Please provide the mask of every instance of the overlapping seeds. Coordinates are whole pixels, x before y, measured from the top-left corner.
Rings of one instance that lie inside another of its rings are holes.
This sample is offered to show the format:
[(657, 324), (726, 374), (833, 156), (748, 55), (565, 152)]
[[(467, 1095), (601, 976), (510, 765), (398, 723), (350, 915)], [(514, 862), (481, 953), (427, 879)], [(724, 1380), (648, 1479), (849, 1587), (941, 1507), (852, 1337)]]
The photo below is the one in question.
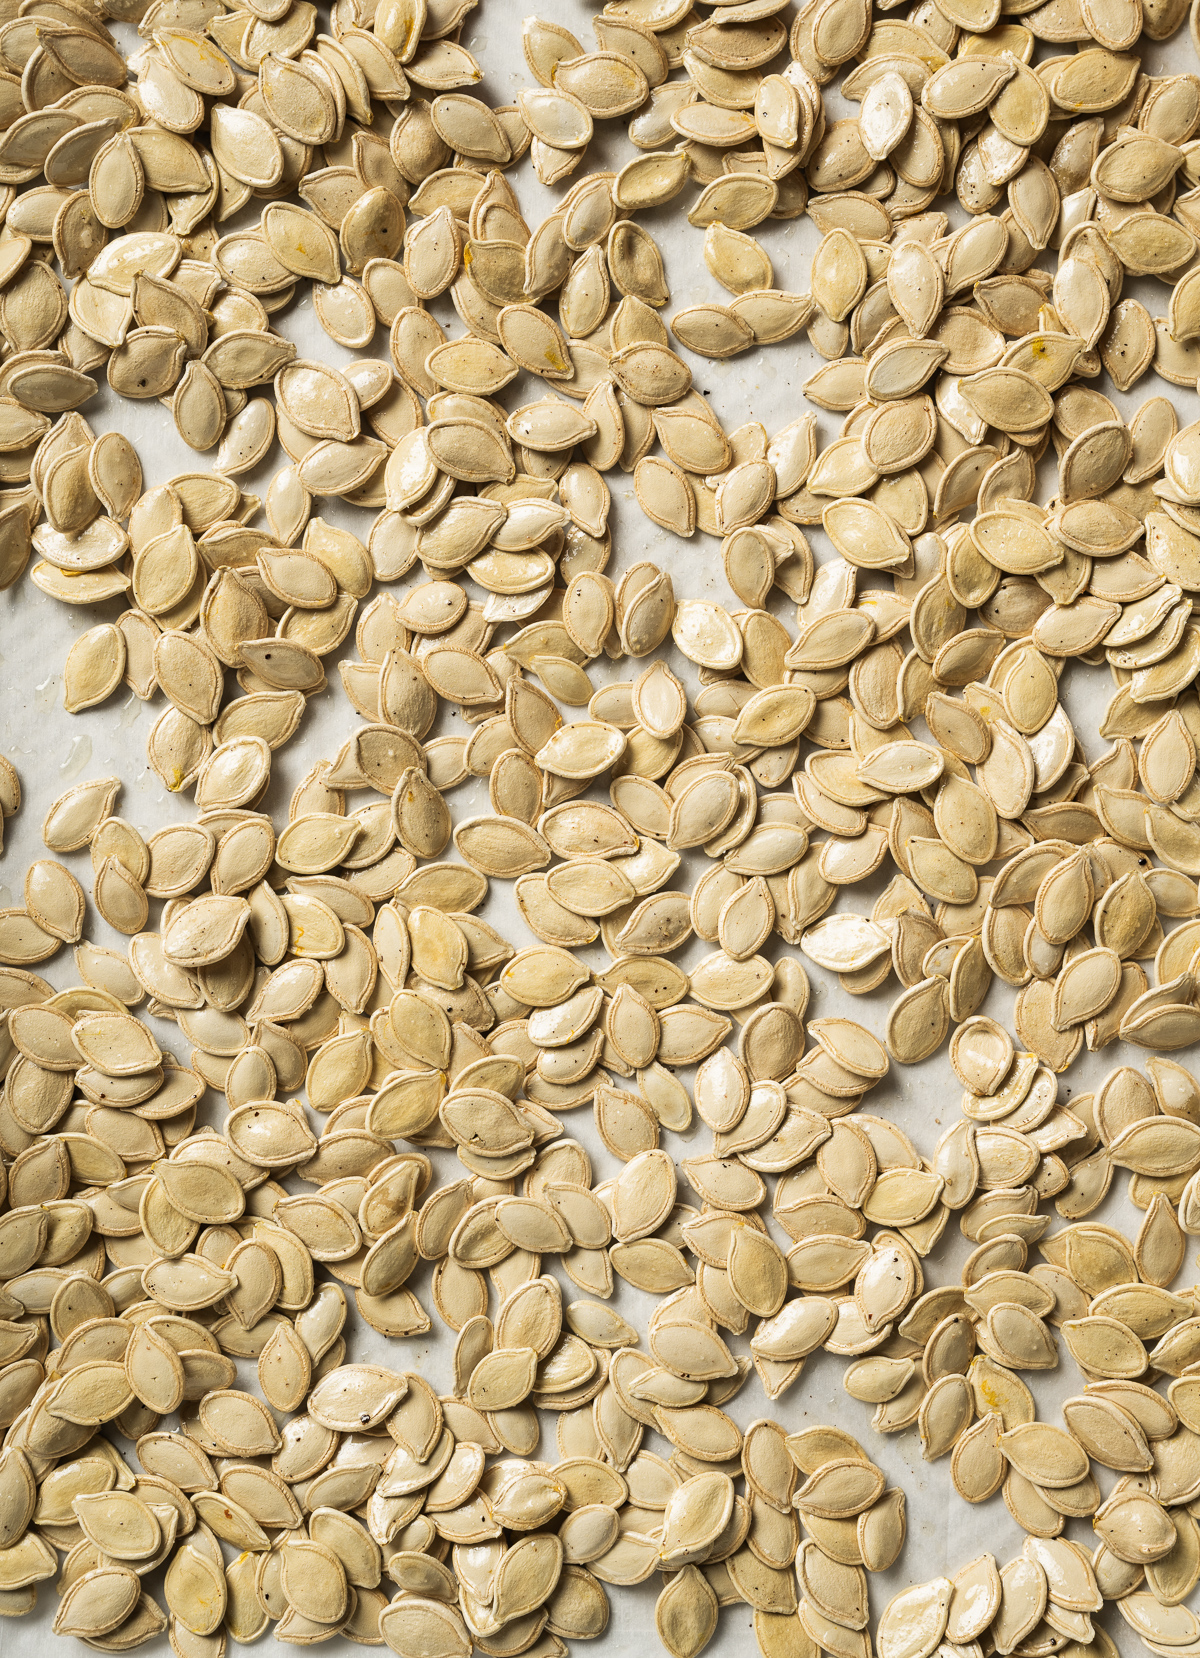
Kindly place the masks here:
[[(0, 1616), (28, 1613), (52, 1581), (55, 1631), (119, 1653), (166, 1635), (177, 1658), (225, 1658), (229, 1642), (388, 1644), (401, 1658), (557, 1658), (608, 1628), (611, 1592), (661, 1577), (654, 1624), (672, 1658), (699, 1658), (729, 1605), (749, 1606), (763, 1658), (1112, 1657), (1105, 1600), (1158, 1658), (1200, 1652), (1200, 1315), (1179, 1274), (1200, 1221), (1200, 1084), (1178, 1059), (1200, 1039), (1200, 423), (1180, 425), (1173, 394), (1200, 373), (1200, 81), (1192, 55), (1151, 76), (1141, 49), (1182, 29), (1182, 0), (923, 0), (904, 12), (859, 0), (612, 0), (590, 18), (594, 49), (554, 18), (523, 20), (527, 79), (502, 106), (484, 98), (464, 0), (20, 0), (0, 20), (0, 579), (92, 611), (60, 665), (64, 709), (85, 718), (123, 688), (157, 707), (148, 765), (195, 812), (145, 833), (120, 813), (122, 779), (86, 776), (45, 808), (38, 856), (0, 920)], [(906, 1499), (846, 1429), (801, 1420), (805, 1360), (824, 1350), (882, 1435), (912, 1428), (968, 1504), (1001, 1497), (1028, 1540), (1019, 1556), (908, 1584), (872, 1619), (868, 1578), (902, 1560)], [(823, 361), (794, 400), (768, 398), (727, 431), (705, 397), (701, 365), (760, 350), (791, 373), (803, 339)], [(158, 401), (205, 468), (148, 479), (128, 438), (87, 424), (102, 370), (117, 397)], [(887, 1113), (885, 1078), (947, 1049), (962, 1103), (920, 1146)], [(274, 759), (332, 683), (359, 718), (273, 810)], [(660, 564), (612, 541), (612, 482), (620, 476), (650, 526), (704, 551)], [(712, 297), (678, 306), (651, 217), (674, 204)], [(770, 225), (807, 216), (816, 229), (804, 288), (777, 285)], [(1068, 1358), (1081, 1375), (1057, 1422), (1041, 1420), (1025, 1377)], [(1096, 731), (1077, 729), (1070, 689), (1107, 669), (1113, 687)], [(1095, 1217), (1119, 1169), (1143, 1221), (1134, 1239)], [(436, 1319), (454, 1333), (452, 1374), (433, 1378), (414, 1354)], [(1128, 1043), (1090, 1093), (1059, 1084), (1078, 1057)], [(287, 311), (306, 299), (335, 352), (299, 355)], [(933, 1282), (950, 1220), (972, 1247), (955, 1281)], [(805, 961), (864, 1009), (816, 1013)], [(616, 122), (630, 142), (612, 169), (588, 169), (589, 145)], [(22, 807), (17, 770), (0, 756), (0, 825)], [(357, 1320), (388, 1342), (389, 1364), (359, 1362)], [(68, 947), (78, 982), (58, 989), (36, 971)], [(88, 939), (89, 906), (126, 944)], [(758, 1388), (785, 1420), (742, 1408)], [(509, 895), (524, 931), (492, 924)], [(1093, 1552), (1062, 1534), (1090, 1520)]]

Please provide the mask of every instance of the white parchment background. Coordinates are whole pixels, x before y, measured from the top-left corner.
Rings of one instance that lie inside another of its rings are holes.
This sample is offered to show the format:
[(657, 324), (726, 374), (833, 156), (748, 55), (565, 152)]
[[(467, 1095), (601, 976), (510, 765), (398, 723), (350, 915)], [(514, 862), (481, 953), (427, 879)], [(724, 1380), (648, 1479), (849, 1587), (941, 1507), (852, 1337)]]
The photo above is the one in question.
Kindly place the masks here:
[[(120, 603), (73, 610), (43, 595), (26, 577), (0, 598), (0, 747), (21, 774), (21, 812), (7, 822), (0, 871), (0, 905), (21, 904), (24, 869), (44, 852), (39, 827), (52, 800), (74, 781), (111, 774), (123, 779), (116, 810), (145, 833), (195, 816), (190, 797), (170, 795), (145, 761), (146, 738), (165, 701), (142, 704), (124, 688), (99, 707), (72, 717), (62, 706), (61, 670), (68, 648), (81, 630), (120, 613)], [(872, 1433), (869, 1408), (852, 1400), (840, 1386), (846, 1361), (818, 1352), (782, 1401), (767, 1402), (754, 1375), (727, 1409), (743, 1426), (761, 1415), (779, 1419), (788, 1431), (832, 1421), (855, 1433), (908, 1501), (908, 1541), (895, 1567), (870, 1583), (873, 1620), (898, 1588), (956, 1568), (986, 1548), (1001, 1562), (1020, 1552), (1024, 1536), (998, 1496), (975, 1508), (961, 1501), (950, 1482), (948, 1457), (933, 1465), (922, 1462), (915, 1428), (888, 1438)], [(808, 407), (799, 388), (822, 361), (803, 337), (720, 363), (690, 356), (696, 383), (728, 430), (756, 418), (772, 433)], [(725, 582), (717, 541), (699, 534), (686, 543), (659, 530), (637, 508), (628, 474), (607, 474), (613, 495), (611, 576), (648, 557), (670, 573), (677, 597), (707, 597), (738, 608)], [(960, 1089), (943, 1052), (918, 1067), (894, 1070), (863, 1107), (898, 1123), (926, 1156), (957, 1114)], [(275, 755), (268, 805), (281, 827), (291, 791), (318, 757), (332, 758), (358, 719), (341, 689), (333, 657), (327, 659), (329, 689), (311, 700), (298, 735)], [(119, 401), (103, 387), (82, 412), (97, 433), (119, 428), (137, 445), (148, 486), (207, 463), (185, 447), (160, 405)], [(532, 79), (520, 51), (521, 8), (504, 0), (486, 0), (465, 24), (461, 38), (486, 68), (482, 94), (495, 105), (510, 102)], [(702, 234), (684, 219), (697, 190), (690, 185), (669, 209), (641, 216), (663, 250), (671, 289), (666, 318), (687, 304), (728, 299), (702, 263)], [(437, 1326), (427, 1339), (389, 1343), (356, 1318), (351, 1300), (347, 1356), (422, 1371), (441, 1392), (450, 1388), (452, 1336)], [(612, 1616), (607, 1635), (591, 1649), (608, 1658), (657, 1641), (652, 1623), (658, 1577), (637, 1589), (609, 1588)], [(781, 289), (807, 290), (816, 227), (807, 219), (759, 227)], [(1105, 748), (1095, 729), (1113, 687), (1107, 671), (1072, 665), (1064, 677), (1064, 699), (1090, 760)], [(847, 997), (833, 976), (808, 963), (813, 1015), (848, 1014), (882, 1035), (896, 980), (866, 997)], [(351, 356), (324, 335), (303, 292), (273, 323), (297, 343), (300, 355), (342, 364)], [(17, 1650), (36, 1658), (58, 1646), (49, 1629), (57, 1598), (47, 1583), (32, 1618), (0, 1625), (0, 1653)], [(1059, 1422), (1061, 1401), (1082, 1387), (1066, 1349), (1057, 1371), (1026, 1374), (1043, 1419)], [(1182, 425), (1197, 416), (1197, 398), (1147, 374), (1128, 396), (1117, 395), (1106, 377), (1095, 383), (1116, 401), (1126, 418), (1150, 395), (1170, 395)], [(1116, 1063), (1138, 1063), (1138, 1053), (1113, 1045), (1097, 1056), (1084, 1053), (1060, 1086), (1060, 1099), (1094, 1086)], [(1170, 43), (1144, 43), (1145, 70), (1153, 75), (1197, 70), (1196, 56), (1185, 26)], [(726, 1608), (709, 1652), (720, 1658), (754, 1651), (750, 1610)], [(927, 1287), (957, 1279), (967, 1247), (953, 1221), (925, 1266)], [(496, 882), (481, 913), (518, 946), (532, 942), (504, 883)], [(539, 186), (526, 160), (513, 175), (526, 217), (535, 226), (573, 181), (551, 191)], [(599, 1181), (617, 1172), (585, 1109), (565, 1115), (565, 1131), (587, 1145)], [(618, 121), (600, 130), (584, 167), (620, 166), (635, 153)], [(1134, 1235), (1142, 1217), (1125, 1199), (1126, 1178), (1119, 1171), (1111, 1193), (1094, 1217)], [(579, 0), (558, 0), (548, 13), (592, 50), (591, 9)], [(486, 783), (472, 779), (450, 795), (455, 820), (489, 810)], [(643, 1331), (653, 1301), (618, 1281), (612, 1305)], [(328, 500), (316, 510), (366, 539), (372, 515)], [(699, 1123), (687, 1136), (663, 1135), (663, 1145), (678, 1159), (704, 1150), (710, 1133)], [(57, 988), (78, 982), (68, 948), (39, 969)], [(996, 981), (983, 1010), (1011, 1028), (1012, 990)], [(589, 669), (594, 683), (632, 677), (646, 662), (610, 664), (603, 657)], [(126, 944), (89, 905), (86, 937), (123, 951)], [(240, 482), (261, 494), (287, 458), (277, 446), (263, 467)], [(1158, 316), (1169, 298), (1163, 285), (1143, 280), (1126, 286)], [(841, 895), (837, 908), (868, 911), (883, 877)], [(153, 1021), (159, 1042), (186, 1063), (188, 1046), (175, 1026)], [(543, 394), (546, 387), (522, 378), (502, 395), (508, 408)], [(1102, 1621), (1124, 1653), (1142, 1649), (1114, 1611)], [(667, 640), (666, 658), (693, 690), (695, 672)], [(841, 418), (817, 410), (822, 446), (836, 436)], [(831, 87), (825, 91), (831, 120), (855, 112)], [(555, 1460), (554, 1420), (546, 1416), (539, 1454)], [(87, 851), (64, 858), (90, 892)], [(463, 330), (447, 301), (432, 307), (453, 336)], [(771, 606), (794, 631), (794, 607), (776, 591)], [(458, 1163), (445, 1152), (433, 1154), (442, 1178), (456, 1178)], [(695, 939), (677, 958), (685, 967), (712, 948)], [(1072, 1521), (1067, 1532), (1090, 1549), (1096, 1540), (1087, 1525)], [(220, 1123), (224, 1098), (210, 1095), (201, 1119)], [(410, 1283), (431, 1309), (427, 1268)], [(461, 729), (457, 717), (444, 711), (434, 735)], [(818, 529), (809, 533), (819, 562), (831, 553)], [(1041, 481), (1045, 496), (1055, 488), (1052, 450)], [(386, 331), (380, 329), (368, 354), (387, 357)], [(674, 885), (685, 888), (701, 869), (682, 870)], [(241, 1385), (254, 1388), (253, 1366), (243, 1365)], [(586, 957), (599, 968), (606, 959), (598, 945)], [(568, 1301), (581, 1293), (559, 1272)], [(648, 1436), (645, 1444), (665, 1455), (667, 1443)], [(1191, 1252), (1179, 1283), (1195, 1277)], [(418, 567), (399, 588), (424, 578)], [(1095, 1469), (1105, 1490), (1113, 1477)], [(146, 1651), (166, 1653), (165, 1639)], [(1052, 250), (1039, 263), (1053, 269)], [(130, 50), (134, 31), (121, 29)], [(230, 674), (227, 695), (239, 694)]]

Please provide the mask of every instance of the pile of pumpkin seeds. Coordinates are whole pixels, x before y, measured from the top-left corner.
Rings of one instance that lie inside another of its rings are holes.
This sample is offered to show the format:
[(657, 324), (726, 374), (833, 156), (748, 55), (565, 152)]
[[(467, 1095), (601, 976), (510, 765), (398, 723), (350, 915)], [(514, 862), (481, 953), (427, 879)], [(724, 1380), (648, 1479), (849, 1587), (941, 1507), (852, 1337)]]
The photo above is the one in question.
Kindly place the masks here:
[[(1187, 1598), (1200, 1579), (1200, 1316), (1175, 1283), (1200, 1220), (1200, 1087), (1168, 1054), (1199, 1038), (1200, 434), (1157, 392), (1128, 420), (1089, 380), (1193, 386), (1200, 371), (1200, 76), (1143, 74), (1137, 46), (1182, 28), (1180, 0), (920, 0), (905, 17), (859, 0), (753, 1), (694, 12), (685, 0), (609, 0), (588, 48), (557, 21), (526, 20), (527, 85), (504, 107), (480, 99), (462, 0), (285, 0), (226, 10), (215, 0), (24, 0), (1, 25), (0, 576), (112, 614), (78, 636), (62, 669), (67, 711), (164, 694), (147, 758), (196, 815), (146, 836), (117, 813), (119, 778), (90, 778), (51, 804), (20, 905), (1, 912), (0, 1613), (24, 1614), (53, 1580), (56, 1630), (119, 1653), (168, 1632), (177, 1658), (222, 1658), (229, 1641), (386, 1643), (404, 1658), (557, 1658), (608, 1626), (608, 1590), (664, 1575), (655, 1624), (672, 1658), (696, 1658), (728, 1605), (748, 1605), (764, 1658), (929, 1658), (942, 1646), (1038, 1657), (1113, 1643), (1092, 1619), (1106, 1601), (1163, 1658), (1200, 1648)], [(968, 1503), (1002, 1497), (1030, 1541), (1001, 1569), (989, 1555), (893, 1599), (872, 1634), (866, 1579), (901, 1556), (905, 1499), (846, 1431), (728, 1415), (744, 1385), (782, 1400), (818, 1349), (847, 1360), (844, 1384), (882, 1434), (913, 1427)], [(816, 414), (722, 430), (689, 366), (804, 335), (827, 363), (803, 385)], [(655, 563), (612, 554), (609, 475), (617, 471), (652, 524), (717, 556), (736, 607), (682, 594)], [(130, 440), (86, 424), (101, 368), (117, 396), (163, 401), (182, 440), (214, 465), (148, 486)], [(865, 1096), (948, 1041), (963, 1106), (936, 1146), (918, 1147)], [(285, 825), (261, 809), (273, 762), (326, 685), (327, 656), (360, 723), (294, 790)], [(661, 250), (640, 220), (684, 194), (699, 256), (729, 300), (674, 309)], [(346, 1351), (354, 1313), (398, 1344), (445, 1323), (457, 1336), (448, 1387)], [(808, 214), (820, 234), (805, 293), (781, 290), (755, 227)], [(881, 1036), (848, 1017), (811, 1018), (803, 958), (864, 998), (897, 980)], [(1116, 682), (1090, 755), (1058, 694), (1070, 658)], [(1039, 1420), (1023, 1374), (1059, 1364), (1058, 1332), (1083, 1380), (1056, 1424)], [(1057, 1076), (1117, 1040), (1154, 1055), (1061, 1102)], [(301, 359), (284, 330), (301, 295), (348, 362)], [(1119, 1167), (1145, 1219), (1136, 1240), (1093, 1220)], [(599, 122), (624, 121), (634, 154), (613, 171), (580, 172)], [(951, 1216), (972, 1247), (957, 1284), (925, 1285)], [(534, 943), (509, 941), (477, 912), (505, 882)], [(644, 1333), (610, 1306), (617, 1280), (658, 1298)], [(80, 983), (58, 992), (34, 970), (68, 945)], [(1122, 294), (1126, 276), (1166, 282), (1166, 317)], [(590, 1109), (609, 1169), (567, 1133), (572, 1109)], [(486, 778), (491, 812), (453, 815), (454, 789)], [(241, 487), (280, 443), (287, 458), (260, 498)], [(997, 980), (1012, 988), (1011, 1027), (979, 1012)], [(320, 515), (324, 500), (368, 513), (361, 537)], [(85, 939), (88, 897), (128, 951)], [(531, 225), (524, 157), (556, 205)], [(888, 867), (870, 915), (839, 898)], [(837, 77), (858, 117), (828, 118), (822, 90)], [(1054, 443), (1058, 489), (1037, 506), (1038, 462)], [(185, 1065), (163, 1047), (138, 1008), (189, 1046)], [(1092, 1521), (1094, 1554), (1060, 1536), (1068, 1519)], [(1, 763), (0, 810), (21, 806), (16, 771)], [(695, 1113), (711, 1142), (675, 1162)], [(88, 851), (90, 894), (61, 859)]]

